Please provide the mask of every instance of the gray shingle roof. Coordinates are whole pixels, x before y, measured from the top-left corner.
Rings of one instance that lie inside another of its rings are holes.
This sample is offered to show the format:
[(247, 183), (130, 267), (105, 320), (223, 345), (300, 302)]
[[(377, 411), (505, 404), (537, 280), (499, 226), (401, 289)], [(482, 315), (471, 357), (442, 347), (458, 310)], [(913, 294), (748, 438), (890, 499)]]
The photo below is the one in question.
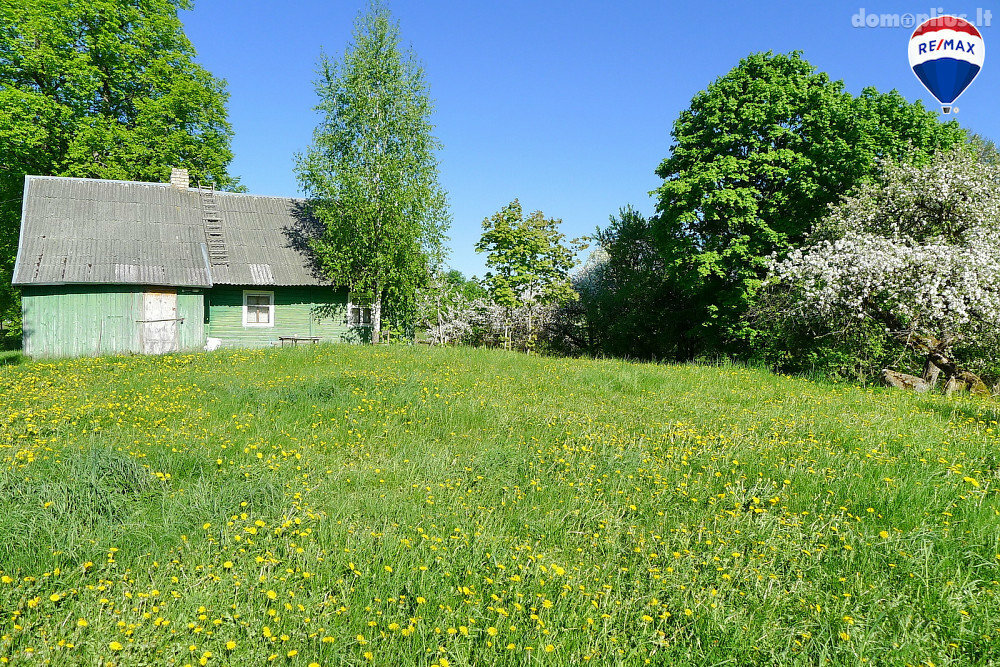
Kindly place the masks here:
[(216, 196), (229, 255), (229, 266), (209, 264), (199, 190), (184, 190), (165, 184), (54, 177), (27, 176), (25, 183), (24, 204), (19, 247), (13, 282), (19, 284), (117, 283), (174, 286), (208, 287), (217, 284), (252, 285), (326, 285), (314, 269), (306, 249), (307, 237), (316, 226), (302, 214), (302, 200), (217, 192)]

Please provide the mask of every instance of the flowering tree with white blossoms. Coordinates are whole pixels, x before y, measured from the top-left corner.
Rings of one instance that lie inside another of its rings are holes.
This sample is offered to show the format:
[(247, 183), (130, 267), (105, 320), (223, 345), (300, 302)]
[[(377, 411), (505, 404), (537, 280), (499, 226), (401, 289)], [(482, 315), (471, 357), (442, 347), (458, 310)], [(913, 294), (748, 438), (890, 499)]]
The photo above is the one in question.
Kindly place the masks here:
[(960, 148), (934, 156), (926, 165), (884, 164), (881, 180), (863, 185), (855, 195), (844, 198), (815, 229), (804, 247), (791, 251), (784, 260), (773, 259), (769, 279), (790, 289), (796, 298), (788, 314), (803, 320), (821, 320), (834, 328), (865, 320), (877, 322), (911, 349), (926, 355), (925, 380), (932, 385), (943, 370), (951, 388), (962, 374), (950, 356), (956, 344), (994, 350), (1000, 324), (1000, 166), (981, 163), (970, 150)]
[(427, 341), (431, 344), (446, 344), (464, 341), (472, 331), (472, 321), (476, 314), (474, 305), (475, 299), (470, 298), (465, 288), (465, 280), (460, 273), (453, 271), (446, 274), (439, 270), (432, 270), (427, 284), (416, 292), (416, 326), (424, 330)]
[(488, 296), (477, 299), (473, 302), (472, 332), (468, 339), (473, 344), (527, 351), (533, 348), (537, 343), (546, 341), (546, 334), (555, 306), (551, 305), (538, 305), (524, 300), (511, 307), (498, 303)]
[(493, 347), (510, 347), (527, 350), (537, 342), (548, 343), (558, 307), (554, 304), (540, 305), (523, 298), (512, 308), (497, 303), (474, 278), (468, 282), (456, 271), (443, 272), (432, 272), (429, 282), (417, 292), (415, 325), (423, 332), (424, 340), (431, 345), (450, 344), (482, 345)]

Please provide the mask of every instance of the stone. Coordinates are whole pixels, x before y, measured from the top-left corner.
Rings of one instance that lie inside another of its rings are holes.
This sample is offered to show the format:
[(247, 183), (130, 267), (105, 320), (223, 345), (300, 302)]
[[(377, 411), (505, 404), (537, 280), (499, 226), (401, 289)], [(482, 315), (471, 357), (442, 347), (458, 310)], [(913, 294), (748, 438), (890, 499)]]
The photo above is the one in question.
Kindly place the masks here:
[(956, 378), (960, 386), (964, 384), (964, 389), (968, 391), (974, 396), (987, 397), (991, 397), (992, 393), (980, 377), (968, 371), (964, 371), (957, 374)]
[(887, 369), (883, 369), (882, 374), (882, 378), (886, 385), (900, 389), (912, 391), (919, 393), (925, 393), (929, 391), (932, 385), (928, 381), (916, 376), (910, 375)]

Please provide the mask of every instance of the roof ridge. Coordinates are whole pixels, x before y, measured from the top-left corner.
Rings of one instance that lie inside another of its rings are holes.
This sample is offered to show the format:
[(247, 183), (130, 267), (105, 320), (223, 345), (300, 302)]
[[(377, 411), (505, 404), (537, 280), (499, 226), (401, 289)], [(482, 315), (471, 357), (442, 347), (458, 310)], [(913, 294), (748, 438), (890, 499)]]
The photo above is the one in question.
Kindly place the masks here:
[(25, 179), (36, 180), (59, 180), (85, 182), (116, 183), (125, 184), (170, 187), (171, 183), (164, 183), (140, 181), (133, 181), (117, 179), (105, 179), (81, 177), (58, 176), (46, 175), (32, 175), (28, 174)]
[[(119, 184), (166, 187), (172, 187), (170, 183), (139, 181), (115, 179), (106, 179), (82, 177), (57, 176), (47, 175), (29, 175), (25, 176), (26, 180), (58, 180), (82, 182), (115, 183)], [(282, 199), (300, 202), (307, 201), (307, 198), (281, 195), (269, 195), (249, 193), (233, 192), (219, 190), (215, 190), (215, 195), (222, 195), (231, 196), (233, 195), (277, 199)], [(198, 191), (198, 187), (188, 187), (186, 191)]]

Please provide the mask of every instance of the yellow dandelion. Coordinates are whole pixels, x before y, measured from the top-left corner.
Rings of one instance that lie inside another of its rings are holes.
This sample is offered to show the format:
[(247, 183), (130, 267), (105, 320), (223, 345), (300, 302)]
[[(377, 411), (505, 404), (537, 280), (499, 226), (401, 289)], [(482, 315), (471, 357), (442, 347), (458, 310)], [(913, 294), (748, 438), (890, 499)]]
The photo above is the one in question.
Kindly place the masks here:
[(124, 647), (120, 642), (116, 641), (111, 641), (108, 646), (110, 650), (115, 651), (121, 651)]

